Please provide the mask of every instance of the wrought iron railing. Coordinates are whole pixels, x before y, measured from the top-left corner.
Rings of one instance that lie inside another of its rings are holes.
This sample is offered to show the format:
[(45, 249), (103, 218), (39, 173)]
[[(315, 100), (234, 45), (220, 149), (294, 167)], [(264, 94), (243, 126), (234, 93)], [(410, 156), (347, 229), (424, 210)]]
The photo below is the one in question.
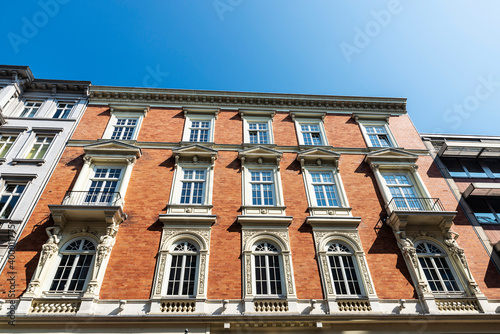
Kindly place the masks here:
[(440, 198), (434, 198), (412, 197), (393, 197), (388, 204), (389, 209), (392, 211), (445, 211), (443, 206), (439, 199)]
[(74, 205), (97, 206), (112, 206), (119, 205), (121, 201), (121, 197), (119, 192), (95, 191), (68, 191), (65, 196), (63, 200), (62, 205)]

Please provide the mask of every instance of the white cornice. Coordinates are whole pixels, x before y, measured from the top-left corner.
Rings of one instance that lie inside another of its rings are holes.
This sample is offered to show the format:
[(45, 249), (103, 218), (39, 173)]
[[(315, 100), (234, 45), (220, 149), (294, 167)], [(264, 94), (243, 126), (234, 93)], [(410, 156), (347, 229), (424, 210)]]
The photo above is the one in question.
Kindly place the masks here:
[(292, 110), (296, 112), (319, 112), (352, 114), (353, 112), (360, 113), (399, 115), (406, 114), (406, 98), (357, 97), (341, 96), (293, 94), (259, 93), (239, 92), (192, 90), (145, 88), (137, 88), (102, 86), (90, 86), (90, 104), (99, 105), (104, 105), (120, 103), (136, 104), (146, 104), (157, 107), (176, 106), (231, 108), (250, 108), (254, 110)]

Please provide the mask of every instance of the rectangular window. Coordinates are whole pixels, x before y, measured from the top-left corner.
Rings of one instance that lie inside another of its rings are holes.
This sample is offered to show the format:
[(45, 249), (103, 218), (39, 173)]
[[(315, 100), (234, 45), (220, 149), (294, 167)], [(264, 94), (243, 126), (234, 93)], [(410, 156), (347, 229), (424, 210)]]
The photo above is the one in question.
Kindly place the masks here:
[(373, 147), (391, 147), (394, 145), (392, 145), (386, 130), (385, 126), (366, 126), (365, 128), (371, 143), (372, 148)]
[(209, 141), (210, 129), (210, 121), (191, 121), (190, 134), (189, 141), (192, 142), (207, 142)]
[(206, 170), (200, 169), (184, 169), (184, 173), (182, 181), (182, 185), (180, 203), (183, 204), (204, 204), (204, 192), (206, 177)]
[(7, 183), (5, 186), (0, 198), (0, 218), (9, 218), (20, 198), (26, 186), (26, 185), (17, 184), (13, 184)]
[(26, 157), (28, 159), (43, 159), (54, 137), (52, 136), (36, 136), (33, 145), (28, 154)]
[(0, 135), (0, 158), (4, 158), (7, 154), (17, 137), (17, 135), (1, 134)]
[(89, 189), (85, 197), (85, 203), (98, 203), (111, 204), (116, 197), (118, 186), (121, 179), (122, 169), (120, 168), (105, 168), (99, 167), (95, 169), (94, 175), (91, 179)]
[(266, 123), (249, 123), (248, 125), (249, 131), (249, 135), (250, 143), (253, 144), (268, 144), (269, 142), (268, 127), (267, 121)]
[(497, 159), (484, 159), (484, 161), (479, 159), (469, 158), (441, 158), (442, 162), (444, 163), (452, 177), (482, 178), (492, 177), (500, 176), (500, 165)]
[(74, 103), (60, 103), (62, 102), (58, 103), (56, 111), (54, 115), (53, 114), (53, 118), (58, 119), (64, 119), (68, 118), (70, 113), (74, 106)]
[(251, 171), (251, 177), (252, 201), (252, 205), (274, 205), (274, 186), (273, 175), (272, 171)]
[(138, 118), (116, 118), (116, 123), (113, 127), (113, 131), (110, 139), (123, 140), (132, 140), (138, 123)]
[(479, 223), (484, 224), (500, 224), (500, 198), (490, 198), (474, 197), (472, 196), (467, 199), (467, 202), (474, 214)]
[(415, 190), (408, 176), (399, 174), (385, 174), (383, 176), (393, 198), (394, 206), (395, 204), (396, 209), (417, 210), (423, 210), (423, 206), (421, 201), (417, 197)]
[(338, 198), (335, 186), (333, 175), (331, 172), (311, 172), (312, 183), (314, 190), (316, 201), (316, 206), (329, 206), (334, 207), (338, 206)]
[(35, 116), (42, 104), (42, 102), (40, 102), (26, 101), (24, 107), (23, 111), (21, 112), (20, 117), (26, 117), (31, 118)]
[(323, 145), (323, 141), (322, 141), (320, 128), (319, 124), (301, 124), (301, 132), (303, 137), (304, 145)]

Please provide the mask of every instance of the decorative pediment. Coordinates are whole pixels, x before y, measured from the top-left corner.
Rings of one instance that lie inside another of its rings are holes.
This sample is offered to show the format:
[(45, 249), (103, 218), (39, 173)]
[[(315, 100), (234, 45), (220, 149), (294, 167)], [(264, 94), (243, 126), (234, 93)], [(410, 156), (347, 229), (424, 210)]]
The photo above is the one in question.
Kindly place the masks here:
[(142, 151), (139, 147), (119, 141), (115, 140), (107, 140), (100, 142), (84, 146), (84, 151), (87, 157), (94, 159), (119, 158), (134, 159), (134, 161), (142, 155)]
[(413, 153), (408, 152), (402, 149), (394, 148), (386, 148), (367, 154), (365, 158), (365, 162), (369, 164), (372, 168), (376, 165), (393, 165), (398, 166), (405, 165), (410, 166), (415, 164), (418, 158), (418, 155)]
[(302, 168), (305, 168), (306, 165), (322, 166), (323, 165), (331, 165), (338, 168), (338, 161), (341, 155), (341, 154), (322, 148), (314, 148), (298, 153), (296, 160), (300, 162)]
[(242, 164), (247, 163), (254, 163), (258, 164), (269, 163), (277, 164), (279, 168), (279, 163), (283, 154), (282, 152), (269, 148), (261, 146), (254, 147), (239, 151), (238, 157), (242, 162)]
[(173, 150), (172, 153), (175, 159), (175, 166), (178, 166), (179, 161), (196, 163), (201, 162), (209, 162), (212, 166), (217, 158), (218, 151), (198, 144), (194, 144), (177, 149)]

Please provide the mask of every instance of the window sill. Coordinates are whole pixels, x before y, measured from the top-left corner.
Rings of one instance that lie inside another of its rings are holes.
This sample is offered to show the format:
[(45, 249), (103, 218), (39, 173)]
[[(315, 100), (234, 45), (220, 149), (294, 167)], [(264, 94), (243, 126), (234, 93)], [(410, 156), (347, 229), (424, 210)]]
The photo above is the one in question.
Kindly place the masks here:
[(337, 216), (344, 217), (350, 217), (352, 216), (351, 212), (352, 208), (350, 207), (340, 207), (324, 206), (318, 207), (320, 206), (309, 206), (308, 209), (311, 216), (328, 217), (333, 217)]
[(2, 158), (0, 158), (0, 165), (5, 163), (7, 160), (8, 159)]
[(45, 163), (45, 159), (28, 159), (14, 158), (16, 159), (12, 159), (12, 165), (21, 164), (31, 164), (40, 166), (44, 164)]
[(276, 149), (277, 145), (275, 144), (269, 144), (251, 143), (243, 143), (242, 145), (243, 149), (247, 149), (249, 148), (256, 147), (260, 146), (273, 149)]
[(245, 206), (241, 206), (242, 210), (242, 215), (247, 216), (247, 215), (254, 216), (284, 216), (286, 215), (285, 210), (286, 210), (286, 206), (269, 206), (247, 205), (243, 205)]
[(213, 205), (193, 204), (168, 204), (167, 207), (167, 214), (189, 214), (194, 215), (205, 214), (210, 215), (213, 207)]
[(300, 144), (299, 146), (299, 150), (302, 151), (306, 151), (315, 148), (322, 148), (328, 150), (333, 150), (333, 147), (329, 145), (308, 145)]

